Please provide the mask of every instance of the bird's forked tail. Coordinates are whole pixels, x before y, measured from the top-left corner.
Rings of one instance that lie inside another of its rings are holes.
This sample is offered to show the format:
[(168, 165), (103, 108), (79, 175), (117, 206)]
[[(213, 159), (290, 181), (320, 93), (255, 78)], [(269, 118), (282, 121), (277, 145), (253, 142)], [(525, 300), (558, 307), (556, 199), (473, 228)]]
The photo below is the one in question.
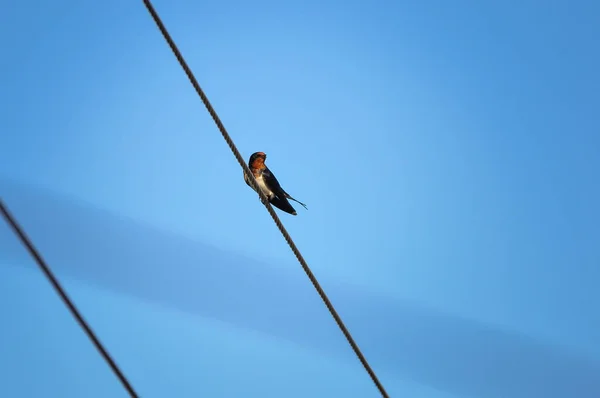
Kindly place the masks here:
[(286, 192), (285, 194), (287, 198), (288, 199), (292, 200), (298, 203), (303, 206), (306, 210), (308, 210), (306, 205), (303, 203), (299, 201), (292, 197)]

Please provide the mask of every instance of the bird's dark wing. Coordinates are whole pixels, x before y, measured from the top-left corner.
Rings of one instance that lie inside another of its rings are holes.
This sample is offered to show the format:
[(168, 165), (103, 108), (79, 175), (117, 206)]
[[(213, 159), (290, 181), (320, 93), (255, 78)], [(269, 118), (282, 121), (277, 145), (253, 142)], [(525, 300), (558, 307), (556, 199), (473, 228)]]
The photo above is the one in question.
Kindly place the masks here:
[(270, 203), (274, 206), (278, 208), (283, 211), (293, 215), (297, 215), (296, 211), (285, 197), (281, 198), (277, 196), (273, 196), (270, 200)]
[(282, 189), (278, 181), (272, 172), (266, 167), (262, 174), (264, 180), (274, 194), (274, 195), (270, 200), (271, 204), (283, 211), (293, 215), (297, 215), (297, 213), (287, 199), (289, 195)]
[[(270, 170), (267, 168), (263, 174), (264, 177), (267, 178), (267, 183), (271, 186), (273, 191), (277, 196), (281, 198), (290, 199), (302, 205), (307, 210), (307, 206), (303, 203), (297, 200), (287, 193), (279, 184), (277, 180)], [(267, 177), (267, 172), (268, 174), (269, 177)], [(271, 180), (273, 181), (271, 184)]]

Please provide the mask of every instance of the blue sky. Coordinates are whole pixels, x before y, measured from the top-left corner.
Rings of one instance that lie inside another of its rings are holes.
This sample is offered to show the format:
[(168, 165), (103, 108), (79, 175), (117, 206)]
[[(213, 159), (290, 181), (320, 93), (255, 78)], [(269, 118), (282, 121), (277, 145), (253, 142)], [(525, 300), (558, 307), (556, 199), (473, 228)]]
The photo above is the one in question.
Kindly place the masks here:
[[(244, 157), (262, 150), (286, 191), (309, 206), (295, 217), (281, 214), (282, 220), (392, 396), (410, 395), (417, 398), (598, 396), (600, 386), (591, 375), (600, 367), (599, 269), (600, 125), (596, 112), (600, 104), (598, 3), (590, 1), (309, 2), (158, 2), (154, 4)], [(0, 193), (39, 244), (77, 302), (144, 397), (245, 396), (378, 396), (257, 197), (243, 181), (241, 170), (141, 2), (25, 1), (4, 3), (0, 21), (2, 58)], [(0, 227), (2, 314), (10, 328), (3, 328), (2, 391), (6, 396), (109, 397), (125, 394), (6, 227)], [(127, 252), (130, 239), (138, 252)]]

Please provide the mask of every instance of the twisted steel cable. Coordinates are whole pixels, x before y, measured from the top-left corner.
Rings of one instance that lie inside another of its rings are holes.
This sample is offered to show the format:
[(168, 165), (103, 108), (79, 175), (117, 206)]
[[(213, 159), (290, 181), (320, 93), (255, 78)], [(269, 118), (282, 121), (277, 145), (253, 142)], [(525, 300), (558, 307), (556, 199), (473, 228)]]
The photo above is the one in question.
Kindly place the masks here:
[(216, 124), (223, 137), (246, 175), (253, 188), (257, 191), (262, 202), (271, 216), (313, 285), (358, 358), (383, 397), (389, 398), (389, 396), (355, 341), (331, 302), (314, 275), (294, 242), (270, 204), (266, 196), (259, 187), (254, 177), (207, 97), (166, 28), (158, 14), (154, 8), (150, 0), (142, 0), (162, 34), (187, 76), (195, 90), (200, 97), (207, 110)]
[(68, 295), (50, 268), (23, 229), (18, 223), (0, 197), (0, 211), (8, 224), (20, 240), (46, 277), (78, 323), (116, 376), (132, 398), (137, 398), (139, 397), (132, 385), (96, 335)]

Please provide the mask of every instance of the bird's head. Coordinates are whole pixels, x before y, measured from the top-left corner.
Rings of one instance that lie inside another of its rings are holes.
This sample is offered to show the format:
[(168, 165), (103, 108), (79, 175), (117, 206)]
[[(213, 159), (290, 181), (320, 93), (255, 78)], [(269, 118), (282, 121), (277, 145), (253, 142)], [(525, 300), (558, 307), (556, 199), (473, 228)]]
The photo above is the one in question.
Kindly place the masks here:
[(263, 152), (255, 152), (250, 156), (249, 163), (249, 167), (255, 169), (261, 169), (265, 168), (264, 162), (265, 162), (267, 155)]

